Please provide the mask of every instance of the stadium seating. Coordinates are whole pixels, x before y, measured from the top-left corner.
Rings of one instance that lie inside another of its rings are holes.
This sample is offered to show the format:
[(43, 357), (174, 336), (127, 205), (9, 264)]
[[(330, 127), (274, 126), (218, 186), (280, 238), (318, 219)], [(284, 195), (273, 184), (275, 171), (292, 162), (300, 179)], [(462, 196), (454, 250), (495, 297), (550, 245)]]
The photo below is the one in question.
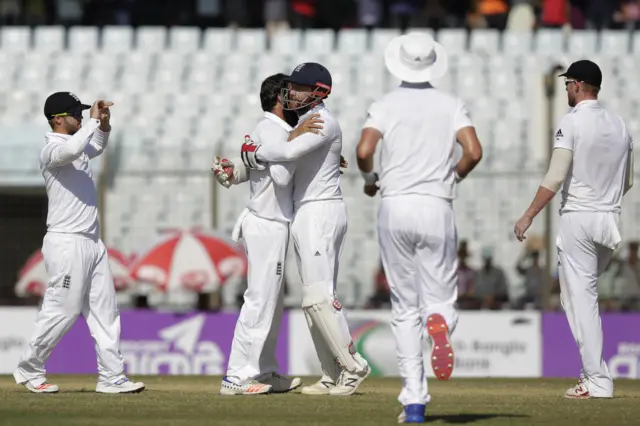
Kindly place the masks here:
[[(0, 159), (0, 177), (3, 182), (38, 184), (37, 159), (46, 125), (41, 114), (45, 96), (57, 90), (74, 90), (86, 103), (101, 96), (114, 100), (114, 132), (109, 150), (104, 229), (107, 244), (134, 253), (163, 228), (213, 226), (229, 234), (247, 199), (247, 187), (227, 189), (214, 186), (208, 169), (215, 153), (234, 157), (244, 134), (251, 131), (261, 113), (258, 96), (260, 81), (274, 72), (288, 72), (298, 63), (310, 60), (324, 63), (334, 75), (334, 91), (326, 103), (339, 116), (343, 132), (343, 154), (351, 164), (341, 179), (350, 219), (340, 275), (340, 292), (346, 305), (362, 305), (372, 291), (372, 278), (380, 263), (375, 226), (378, 201), (362, 195), (362, 181), (355, 167), (355, 148), (369, 104), (399, 83), (384, 68), (383, 53), (387, 42), (400, 33), (395, 30), (344, 30), (336, 34), (328, 30), (277, 32), (270, 40), (263, 30), (144, 27), (135, 30), (128, 27), (72, 27), (67, 30), (62, 27), (2, 27), (0, 31), (0, 145), (7, 154)], [(450, 54), (450, 73), (434, 84), (463, 98), (469, 107), (485, 150), (485, 158), (475, 173), (459, 187), (459, 198), (455, 203), (460, 238), (470, 240), (474, 263), (482, 245), (495, 246), (497, 262), (505, 267), (513, 284), (519, 282), (512, 267), (522, 247), (512, 239), (512, 225), (529, 203), (547, 166), (549, 127), (542, 76), (556, 65), (564, 67), (572, 60), (592, 56), (604, 70), (603, 102), (624, 116), (633, 132), (640, 133), (640, 103), (633, 97), (640, 85), (639, 69), (640, 34), (616, 31), (566, 33), (560, 30), (543, 29), (533, 33), (519, 33), (447, 29), (434, 33)], [(624, 230), (626, 238), (640, 238), (640, 199), (633, 194), (625, 201)], [(551, 126), (567, 111), (563, 82), (558, 79)], [(290, 262), (286, 277), (293, 285), (299, 278)], [(545, 226), (539, 219), (533, 232), (541, 233)]]

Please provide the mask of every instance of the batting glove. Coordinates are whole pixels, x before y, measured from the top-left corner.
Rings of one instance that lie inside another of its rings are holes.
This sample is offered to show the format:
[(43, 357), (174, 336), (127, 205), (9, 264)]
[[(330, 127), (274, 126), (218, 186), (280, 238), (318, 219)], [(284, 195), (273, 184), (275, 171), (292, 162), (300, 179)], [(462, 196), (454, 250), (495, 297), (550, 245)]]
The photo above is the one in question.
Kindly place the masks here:
[(233, 175), (234, 169), (234, 164), (228, 160), (224, 159), (219, 156), (216, 156), (213, 165), (211, 169), (216, 179), (220, 184), (226, 188), (230, 187), (232, 183), (231, 179)]
[(241, 148), (241, 158), (243, 162), (246, 167), (253, 170), (265, 170), (265, 166), (259, 163), (256, 156), (257, 151), (261, 145), (256, 145), (252, 140), (249, 135), (245, 135), (244, 142)]

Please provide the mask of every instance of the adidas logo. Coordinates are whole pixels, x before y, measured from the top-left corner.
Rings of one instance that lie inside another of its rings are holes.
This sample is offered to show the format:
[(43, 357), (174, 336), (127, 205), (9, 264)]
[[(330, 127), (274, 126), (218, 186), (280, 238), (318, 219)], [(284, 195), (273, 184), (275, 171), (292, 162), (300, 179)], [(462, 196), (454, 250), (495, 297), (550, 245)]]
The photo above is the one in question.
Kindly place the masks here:
[(69, 289), (70, 287), (70, 277), (69, 275), (65, 275), (63, 281), (62, 287), (66, 289)]
[(558, 129), (558, 130), (555, 135), (555, 138), (559, 138), (563, 137), (563, 134), (561, 129)]
[(313, 256), (317, 257), (322, 255), (318, 252), (320, 251), (316, 251), (315, 255)]

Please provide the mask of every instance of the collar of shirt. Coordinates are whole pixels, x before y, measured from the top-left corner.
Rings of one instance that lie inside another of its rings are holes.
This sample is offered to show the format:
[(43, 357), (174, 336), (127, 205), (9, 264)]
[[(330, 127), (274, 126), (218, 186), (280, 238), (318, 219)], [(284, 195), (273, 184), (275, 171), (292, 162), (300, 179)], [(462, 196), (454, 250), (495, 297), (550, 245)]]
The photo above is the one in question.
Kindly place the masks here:
[(600, 108), (601, 104), (598, 100), (584, 100), (580, 102), (574, 107), (574, 111), (577, 111), (580, 107), (580, 109), (585, 108)]
[(321, 103), (315, 106), (308, 111), (304, 114), (299, 117), (299, 119), (298, 123), (302, 122), (303, 121), (311, 115), (321, 110), (326, 109), (327, 109), (326, 105), (322, 102)]
[(290, 132), (294, 129), (291, 126), (275, 114), (268, 112), (264, 112), (264, 117), (276, 123), (282, 127), (288, 132)]
[(65, 134), (52, 132), (47, 132), (45, 135), (45, 139), (47, 143), (55, 141), (65, 141), (69, 140), (72, 136), (72, 135)]
[(429, 82), (415, 83), (411, 83), (403, 81), (402, 81), (400, 85), (401, 88), (418, 89), (427, 89), (435, 87)]

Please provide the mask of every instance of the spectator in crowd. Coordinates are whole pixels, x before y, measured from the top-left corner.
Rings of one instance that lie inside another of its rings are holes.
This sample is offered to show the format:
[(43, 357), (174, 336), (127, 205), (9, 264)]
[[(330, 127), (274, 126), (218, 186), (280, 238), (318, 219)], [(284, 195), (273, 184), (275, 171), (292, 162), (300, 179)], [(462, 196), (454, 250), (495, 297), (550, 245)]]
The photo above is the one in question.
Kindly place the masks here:
[(619, 10), (615, 11), (613, 17), (613, 27), (622, 28), (626, 27), (633, 30), (636, 30), (640, 28), (640, 0), (623, 0)]
[(600, 30), (611, 27), (614, 14), (619, 8), (619, 2), (612, 0), (586, 0), (585, 9), (585, 14), (589, 28)]
[(519, 275), (523, 277), (525, 293), (523, 297), (516, 302), (516, 309), (523, 309), (527, 304), (531, 304), (537, 309), (541, 309), (541, 291), (544, 280), (544, 271), (540, 264), (540, 253), (537, 249), (530, 251), (525, 251), (525, 254), (518, 261), (516, 268)]
[(224, 22), (223, 11), (223, 0), (196, 0), (196, 11), (195, 9), (198, 25), (202, 28), (213, 26), (222, 26)]
[(508, 286), (506, 277), (504, 271), (493, 263), (493, 249), (490, 247), (483, 247), (482, 252), (483, 264), (482, 268), (478, 270), (475, 285), (475, 296), (480, 303), (480, 308), (494, 310), (501, 309), (504, 304), (509, 301), (508, 294)]
[(509, 10), (509, 6), (506, 0), (473, 0), (473, 12), (477, 17), (473, 20), (474, 26), (503, 30), (506, 28), (507, 21)]
[(381, 21), (382, 7), (381, 0), (355, 0), (357, 4), (358, 25), (370, 30), (378, 26)]
[(465, 240), (461, 240), (459, 245), (458, 254), (458, 304), (460, 309), (472, 309), (478, 305), (474, 295), (475, 289), (476, 272), (467, 263), (469, 255), (468, 242)]
[(547, 28), (561, 28), (571, 25), (572, 7), (570, 0), (542, 0), (541, 26)]
[(391, 23), (391, 27), (400, 29), (405, 32), (410, 25), (416, 25), (416, 21), (419, 21), (422, 9), (423, 3), (421, 0), (391, 0), (391, 5), (389, 9)]
[(228, 21), (228, 25), (233, 28), (246, 27), (249, 21), (249, 11), (247, 7), (247, 0), (233, 0), (226, 3), (226, 16)]
[(512, 5), (509, 14), (507, 25), (507, 29), (510, 31), (531, 31), (537, 26), (537, 19), (534, 4), (537, 0), (512, 0)]
[(373, 309), (390, 308), (391, 304), (390, 299), (390, 290), (384, 269), (381, 262), (379, 268), (375, 276), (375, 283), (374, 294), (370, 297), (365, 306), (365, 309)]
[(292, 25), (294, 28), (307, 29), (313, 27), (317, 11), (316, 0), (291, 0), (291, 13)]
[(264, 5), (264, 18), (268, 37), (272, 37), (275, 32), (288, 29), (289, 27), (287, 17), (287, 0), (265, 0)]

